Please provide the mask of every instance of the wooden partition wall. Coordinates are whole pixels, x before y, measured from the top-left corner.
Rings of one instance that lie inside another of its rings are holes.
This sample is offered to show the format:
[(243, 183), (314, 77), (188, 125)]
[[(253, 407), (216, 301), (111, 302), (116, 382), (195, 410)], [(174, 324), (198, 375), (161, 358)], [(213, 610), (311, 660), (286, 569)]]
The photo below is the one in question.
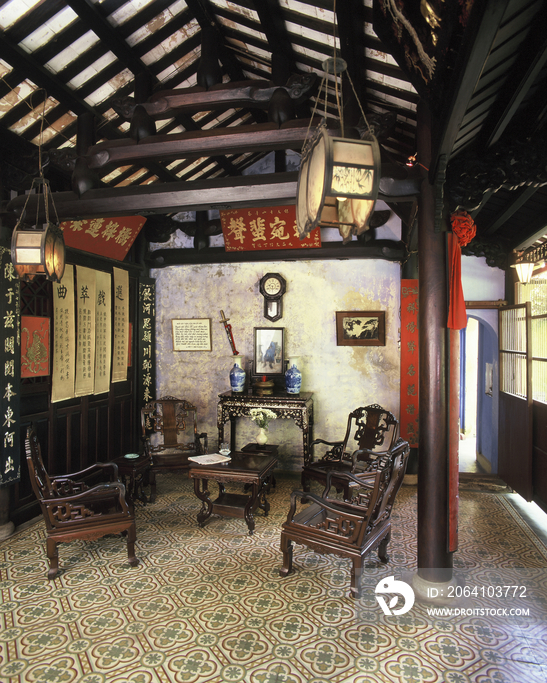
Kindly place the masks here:
[[(139, 335), (135, 333), (138, 318), (137, 305), (139, 278), (144, 271), (140, 267), (87, 256), (73, 260), (89, 267), (112, 273), (113, 266), (127, 269), (129, 273), (129, 321), (132, 325), (131, 352), (132, 364), (128, 367), (126, 380), (110, 384), (110, 391), (97, 395), (91, 395), (51, 403), (51, 375), (21, 380), (21, 397), (20, 433), (21, 453), (21, 477), (19, 482), (11, 487), (10, 504), (10, 519), (17, 525), (39, 514), (39, 508), (31, 488), (24, 451), (24, 440), (28, 425), (33, 421), (36, 425), (45, 466), (50, 474), (58, 474), (82, 470), (95, 462), (111, 460), (127, 452), (134, 452), (139, 448), (138, 387), (138, 350)], [(36, 278), (34, 282), (21, 284), (21, 315), (41, 316), (53, 318), (52, 285), (43, 278)]]

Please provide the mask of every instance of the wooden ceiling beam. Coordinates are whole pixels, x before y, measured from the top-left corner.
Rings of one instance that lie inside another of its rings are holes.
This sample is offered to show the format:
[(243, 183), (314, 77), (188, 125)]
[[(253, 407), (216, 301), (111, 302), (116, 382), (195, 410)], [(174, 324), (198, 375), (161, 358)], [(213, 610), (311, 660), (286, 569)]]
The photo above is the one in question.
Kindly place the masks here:
[(157, 161), (170, 161), (180, 158), (198, 158), (202, 156), (216, 156), (220, 154), (239, 154), (249, 152), (259, 152), (286, 149), (300, 149), (307, 136), (309, 121), (299, 120), (291, 123), (296, 124), (293, 128), (285, 124), (281, 129), (275, 124), (256, 124), (231, 128), (218, 128), (179, 134), (158, 135), (144, 139), (139, 142), (129, 139), (99, 144), (89, 148), (86, 156), (89, 168), (100, 168), (113, 163), (118, 166), (153, 159)]
[[(175, 182), (142, 186), (136, 185), (124, 187), (89, 190), (80, 198), (73, 192), (54, 193), (53, 199), (58, 216), (62, 220), (128, 215), (146, 215), (150, 213), (174, 213), (184, 210), (200, 210), (238, 208), (253, 206), (264, 206), (294, 204), (296, 195), (297, 172), (272, 174), (254, 175), (235, 178), (223, 178), (207, 181)], [(23, 209), (27, 200), (25, 195), (10, 200), (7, 205), (7, 212), (18, 215)], [(35, 215), (38, 198), (31, 194), (28, 198), (27, 210), (31, 215)], [(39, 207), (43, 213), (43, 201)], [(39, 220), (45, 216), (39, 216)]]

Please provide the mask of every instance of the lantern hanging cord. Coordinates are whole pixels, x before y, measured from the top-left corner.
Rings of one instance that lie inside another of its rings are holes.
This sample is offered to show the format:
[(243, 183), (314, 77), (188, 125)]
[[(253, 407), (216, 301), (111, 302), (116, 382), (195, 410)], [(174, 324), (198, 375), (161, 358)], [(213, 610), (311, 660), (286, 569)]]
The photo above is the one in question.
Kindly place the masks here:
[[(336, 0), (334, 0), (333, 11), (334, 14), (333, 19), (333, 74), (335, 85), (335, 95), (341, 129), (341, 136), (344, 137), (344, 125), (341, 105), (340, 104), (340, 95), (338, 85), (338, 80), (336, 72)], [(325, 110), (326, 106), (326, 88), (325, 90)]]
[[(40, 129), (38, 145), (39, 178), (32, 179), (31, 190), (37, 186), (42, 185), (43, 190), (45, 213), (46, 222), (49, 223), (49, 196), (51, 193), (51, 203), (54, 210), (57, 223), (60, 224), (59, 218), (50, 188), (49, 181), (45, 179), (44, 175), (42, 159), (42, 151), (45, 115), (46, 104), (47, 100), (47, 93), (44, 89), (44, 98), (42, 111), (40, 119)], [(24, 206), (16, 225), (17, 228), (26, 215), (27, 206), (32, 192), (28, 192), (26, 196)], [(39, 211), (39, 200), (36, 201), (36, 218), (35, 225), (38, 225)], [(40, 193), (36, 192), (37, 196)]]

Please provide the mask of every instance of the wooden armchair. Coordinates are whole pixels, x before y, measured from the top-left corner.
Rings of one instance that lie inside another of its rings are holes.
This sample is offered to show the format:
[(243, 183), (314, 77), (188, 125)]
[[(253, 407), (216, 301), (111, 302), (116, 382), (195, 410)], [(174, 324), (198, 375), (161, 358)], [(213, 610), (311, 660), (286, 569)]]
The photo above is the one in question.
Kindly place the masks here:
[[(47, 578), (54, 579), (58, 571), (58, 557), (57, 544), (78, 539), (93, 540), (108, 534), (122, 533), (127, 536), (128, 563), (132, 566), (139, 565), (139, 560), (135, 557), (134, 548), (136, 537), (135, 519), (125, 500), (125, 487), (118, 479), (118, 471), (116, 463), (97, 463), (79, 472), (60, 476), (49, 476), (43, 464), (40, 445), (33, 424), (28, 428), (25, 443), (26, 456), (33, 490), (39, 502), (45, 520), (47, 533), (47, 555), (50, 566)], [(83, 479), (97, 474), (109, 481), (92, 486), (88, 486)]]
[[(392, 413), (375, 404), (355, 409), (349, 414), (345, 436), (342, 440), (333, 442), (317, 439), (312, 442), (311, 447), (322, 444), (330, 447), (321, 458), (310, 460), (303, 468), (301, 476), (302, 490), (307, 493), (310, 489), (310, 481), (315, 480), (326, 486), (328, 472), (354, 472), (358, 469), (374, 469), (383, 466), (391, 457), (391, 451), (398, 438), (398, 422)], [(332, 481), (336, 489), (348, 493), (347, 486), (342, 478), (336, 478)]]
[[(337, 477), (343, 478), (351, 494), (345, 501), (328, 497), (334, 473), (326, 474), (327, 484), (322, 496), (295, 490), (291, 495), (291, 504), (286, 522), (282, 525), (281, 540), (281, 550), (283, 554), (283, 565), (279, 572), (282, 577), (292, 572), (292, 542), (305, 545), (322, 554), (333, 554), (352, 559), (351, 582), (351, 597), (360, 597), (360, 584), (364, 557), (377, 548), (380, 562), (388, 563), (387, 546), (391, 536), (391, 512), (396, 495), (402, 483), (410, 450), (408, 443), (400, 439), (392, 451), (392, 460), (384, 467), (355, 474), (347, 473), (336, 473)], [(297, 512), (298, 502), (309, 498), (313, 502)]]
[(168, 396), (147, 403), (141, 411), (141, 419), (142, 435), (145, 445), (145, 450), (151, 454), (152, 460), (149, 476), (151, 488), (150, 503), (154, 502), (156, 498), (156, 472), (185, 471), (189, 468), (188, 457), (195, 455), (205, 454), (207, 450), (207, 433), (198, 433), (196, 410), (195, 406), (183, 399)]

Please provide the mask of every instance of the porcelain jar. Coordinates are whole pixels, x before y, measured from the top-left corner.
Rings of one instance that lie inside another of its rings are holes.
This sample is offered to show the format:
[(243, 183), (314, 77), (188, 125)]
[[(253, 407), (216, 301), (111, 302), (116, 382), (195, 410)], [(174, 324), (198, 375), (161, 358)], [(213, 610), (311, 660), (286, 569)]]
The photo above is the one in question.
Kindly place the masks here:
[(286, 392), (290, 394), (299, 394), (301, 389), (302, 381), (302, 374), (297, 366), (298, 358), (291, 358), (288, 362), (288, 368), (285, 374), (285, 382)]
[(243, 392), (245, 387), (246, 373), (244, 369), (244, 358), (240, 355), (235, 355), (231, 357), (234, 363), (229, 374), (231, 390), (234, 392)]

